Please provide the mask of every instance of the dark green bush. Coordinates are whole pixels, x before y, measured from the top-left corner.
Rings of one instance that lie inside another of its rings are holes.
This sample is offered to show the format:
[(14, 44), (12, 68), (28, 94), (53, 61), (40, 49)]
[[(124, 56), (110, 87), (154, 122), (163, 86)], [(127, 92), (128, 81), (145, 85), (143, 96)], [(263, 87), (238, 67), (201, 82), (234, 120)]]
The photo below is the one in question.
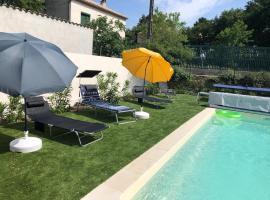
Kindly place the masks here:
[[(270, 72), (262, 72), (240, 73), (234, 73), (230, 71), (225, 72), (220, 75), (215, 77), (211, 76), (200, 76), (190, 75), (182, 69), (176, 67), (175, 73), (172, 79), (169, 84), (170, 88), (175, 89), (178, 93), (182, 93), (195, 94), (200, 91), (213, 91), (213, 84), (218, 83), (232, 85), (237, 85), (259, 87), (270, 87)], [(248, 92), (242, 91), (238, 91), (236, 92), (245, 94)]]

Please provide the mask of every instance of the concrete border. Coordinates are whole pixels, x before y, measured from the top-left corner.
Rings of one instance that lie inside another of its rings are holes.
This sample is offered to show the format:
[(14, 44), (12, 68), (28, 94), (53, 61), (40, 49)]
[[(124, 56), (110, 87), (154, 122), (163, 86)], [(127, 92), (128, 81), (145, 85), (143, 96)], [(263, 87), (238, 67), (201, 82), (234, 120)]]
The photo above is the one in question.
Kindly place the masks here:
[(183, 146), (202, 125), (212, 117), (215, 112), (215, 108), (206, 108), (188, 121), (182, 125), (161, 141), (130, 163), (119, 171), (114, 175), (96, 188), (84, 197), (83, 196), (82, 200), (103, 200), (107, 199), (114, 200), (128, 200), (132, 198), (151, 178), (179, 149)]

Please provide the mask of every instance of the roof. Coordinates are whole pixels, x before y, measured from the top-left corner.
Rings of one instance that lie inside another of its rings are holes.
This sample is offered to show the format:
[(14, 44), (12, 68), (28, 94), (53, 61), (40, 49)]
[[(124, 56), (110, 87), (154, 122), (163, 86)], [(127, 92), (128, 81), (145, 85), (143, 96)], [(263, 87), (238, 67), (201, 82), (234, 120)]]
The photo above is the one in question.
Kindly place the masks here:
[(34, 11), (18, 7), (11, 4), (1, 3), (0, 2), (0, 7), (4, 7), (9, 8), (30, 14), (39, 16), (50, 19), (56, 20), (61, 22), (66, 23), (73, 25), (78, 26), (85, 28), (90, 29), (90, 27), (82, 25), (83, 24), (80, 24), (68, 21), (61, 18), (48, 15), (44, 13)]
[(81, 3), (82, 3), (91, 7), (93, 7), (105, 12), (115, 16), (123, 20), (127, 20), (128, 18), (125, 16), (117, 12), (116, 12), (109, 8), (105, 6), (103, 6), (93, 1), (85, 0), (73, 0)]

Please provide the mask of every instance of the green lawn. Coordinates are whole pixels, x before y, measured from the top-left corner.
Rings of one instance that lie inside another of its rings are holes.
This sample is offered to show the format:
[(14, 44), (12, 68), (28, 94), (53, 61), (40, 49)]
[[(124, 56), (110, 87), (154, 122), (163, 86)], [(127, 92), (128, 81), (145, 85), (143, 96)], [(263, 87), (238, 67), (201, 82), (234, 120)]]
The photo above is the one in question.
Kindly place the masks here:
[[(11, 153), (8, 148), (9, 142), (15, 138), (22, 136), (23, 124), (16, 124), (4, 126), (0, 126), (0, 199), (19, 200), (54, 199), (73, 200), (80, 199), (98, 185), (107, 179), (119, 170), (170, 133), (190, 118), (203, 109), (203, 108), (196, 103), (194, 96), (184, 95), (179, 95), (174, 98), (174, 102), (162, 109), (157, 109), (147, 104), (144, 105), (144, 110), (150, 113), (151, 117), (149, 120), (144, 120), (118, 126), (114, 124), (114, 117), (100, 111), (96, 117), (92, 110), (88, 109), (73, 113), (67, 113), (64, 115), (74, 118), (91, 122), (96, 121), (107, 123), (111, 127), (104, 131), (104, 139), (92, 145), (85, 147), (79, 147), (77, 144), (77, 139), (74, 135), (70, 135), (53, 139), (49, 137), (47, 133), (44, 134), (31, 129), (31, 134), (41, 137), (43, 141), (43, 147), (41, 151), (28, 154)], [(139, 109), (139, 105), (134, 102), (121, 102), (124, 104)]]

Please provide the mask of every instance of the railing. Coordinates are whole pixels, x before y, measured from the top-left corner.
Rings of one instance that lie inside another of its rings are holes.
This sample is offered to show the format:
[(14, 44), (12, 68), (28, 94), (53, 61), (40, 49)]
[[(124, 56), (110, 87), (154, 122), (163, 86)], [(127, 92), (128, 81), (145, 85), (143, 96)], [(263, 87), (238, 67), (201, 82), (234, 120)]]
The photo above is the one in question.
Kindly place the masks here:
[(178, 64), (188, 68), (209, 69), (226, 70), (230, 69), (240, 71), (270, 71), (270, 47), (236, 47), (214, 46), (207, 46), (204, 45), (200, 46), (189, 46), (192, 50), (193, 55), (191, 60), (180, 63)]

